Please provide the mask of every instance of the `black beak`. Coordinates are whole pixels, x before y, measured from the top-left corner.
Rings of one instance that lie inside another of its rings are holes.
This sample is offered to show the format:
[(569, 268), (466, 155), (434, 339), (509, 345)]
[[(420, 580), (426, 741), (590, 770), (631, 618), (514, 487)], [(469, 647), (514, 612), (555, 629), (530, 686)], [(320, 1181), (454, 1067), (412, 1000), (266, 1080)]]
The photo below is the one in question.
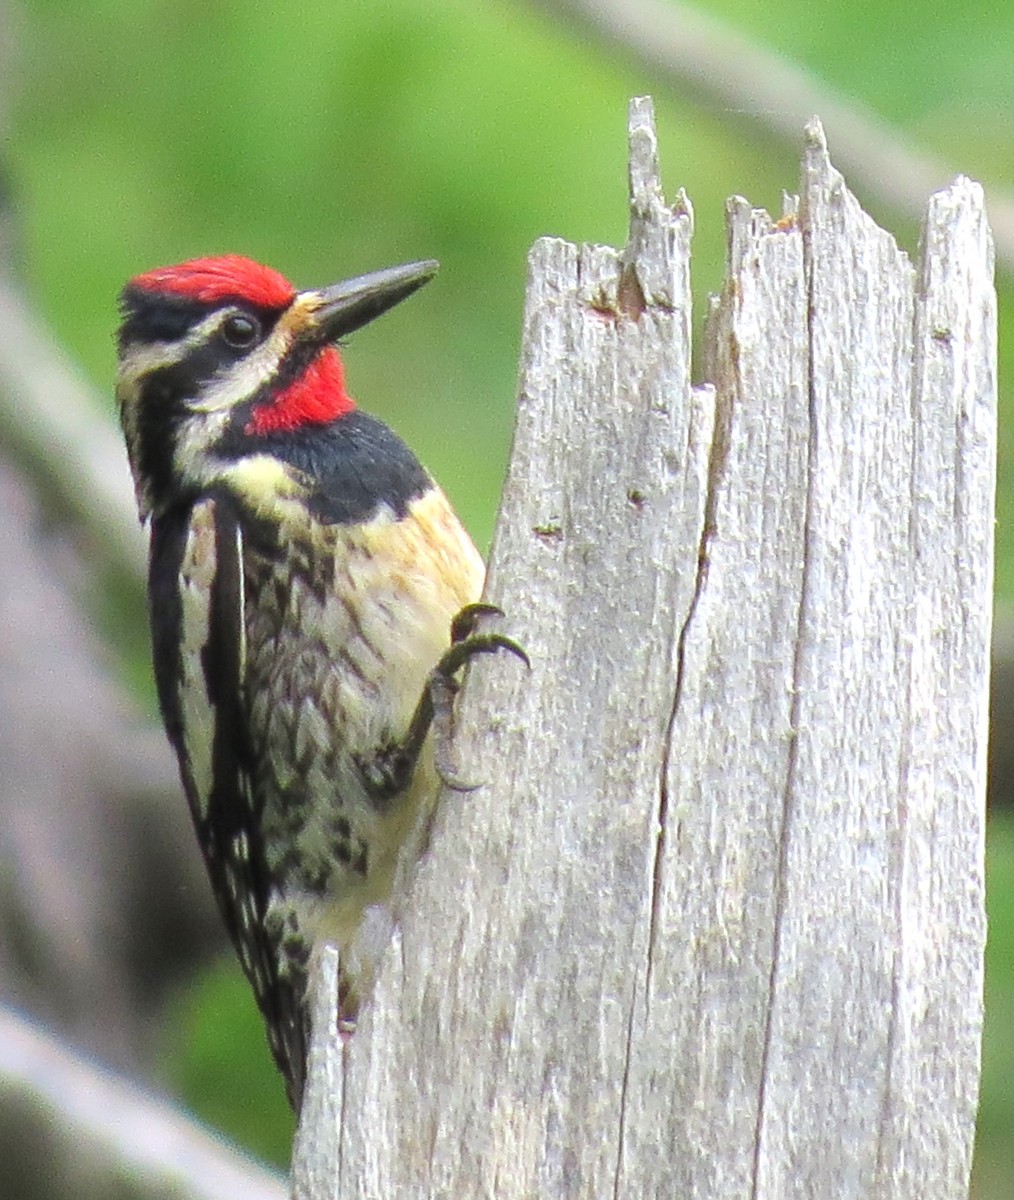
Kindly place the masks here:
[(306, 292), (301, 295), (313, 304), (311, 320), (312, 337), (323, 342), (332, 342), (364, 326), (413, 293), (434, 276), (440, 266), (436, 260), (424, 260), (366, 274), (317, 291)]

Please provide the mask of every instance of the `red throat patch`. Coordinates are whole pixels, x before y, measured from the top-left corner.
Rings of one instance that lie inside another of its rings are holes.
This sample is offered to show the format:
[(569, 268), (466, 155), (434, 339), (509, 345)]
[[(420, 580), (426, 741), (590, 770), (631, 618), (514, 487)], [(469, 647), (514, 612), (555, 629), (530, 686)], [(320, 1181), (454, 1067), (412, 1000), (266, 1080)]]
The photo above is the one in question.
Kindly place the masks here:
[(199, 302), (212, 304), (229, 299), (241, 299), (256, 306), (271, 309), (286, 307), (295, 296), (295, 289), (279, 272), (238, 254), (194, 259), (174, 266), (158, 268), (132, 278), (129, 285), (151, 292), (182, 296)]
[(329, 346), (315, 358), (299, 377), (265, 403), (256, 407), (246, 429), (247, 434), (256, 435), (292, 431), (308, 424), (322, 424), (336, 419), (355, 409), (355, 403), (345, 389), (344, 368), (337, 350)]

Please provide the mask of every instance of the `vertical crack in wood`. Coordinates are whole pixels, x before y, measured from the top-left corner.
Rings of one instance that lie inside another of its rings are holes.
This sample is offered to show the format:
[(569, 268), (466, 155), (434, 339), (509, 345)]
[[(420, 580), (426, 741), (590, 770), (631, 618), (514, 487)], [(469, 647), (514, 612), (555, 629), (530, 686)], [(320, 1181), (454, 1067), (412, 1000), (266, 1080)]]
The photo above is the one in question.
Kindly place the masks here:
[[(675, 725), (679, 712), (684, 680), (686, 644), (690, 627), (707, 579), (709, 560), (709, 547), (715, 528), (715, 499), (725, 450), (716, 434), (718, 424), (717, 415), (712, 436), (703, 524), (699, 543), (693, 595), (676, 639), (676, 667), (673, 698), (666, 724), (658, 788), (656, 847), (652, 870), (649, 921), (643, 993), (646, 1013), (649, 1007), (660, 912), (662, 879), (667, 841), (666, 835), (669, 813), (669, 794), (668, 781)], [(623, 1074), (620, 1098), (619, 1137), (613, 1193), (614, 1200), (618, 1200), (622, 1170), (626, 1115), (626, 1104), (632, 1052), (634, 1018), (638, 992), (634, 987), (629, 1010)]]
[(682, 699), (685, 670), (686, 646), (690, 630), (708, 575), (710, 545), (716, 531), (717, 493), (724, 469), (727, 447), (727, 420), (723, 418), (722, 405), (715, 403), (703, 520), (699, 543), (693, 595), (676, 639), (676, 668), (673, 698), (667, 721), (659, 776), (657, 813), (658, 831), (653, 871), (645, 985), (646, 1005), (650, 995), (655, 948), (657, 941), (662, 878), (670, 801), (668, 783), (675, 727)]
[[(800, 211), (803, 252), (803, 270), (807, 299), (806, 329), (807, 361), (806, 369), (808, 425), (805, 515), (800, 595), (792, 668), (790, 714), (790, 734), (782, 799), (781, 824), (775, 893), (771, 962), (757, 1103), (750, 1200), (758, 1200), (763, 1152), (767, 1086), (772, 1047), (775, 1005), (780, 973), (781, 939), (786, 910), (789, 844), (794, 814), (794, 787), (798, 764), (799, 723), (801, 710), (800, 687), (808, 614), (812, 600), (812, 571), (816, 445), (817, 431), (814, 368), (814, 277), (811, 227), (812, 209), (808, 202)], [(807, 128), (807, 135), (816, 140), (823, 136), (818, 123), (812, 123)], [(812, 180), (806, 178), (803, 186), (812, 188)]]
[[(714, 525), (715, 497), (723, 454), (718, 451), (716, 434), (717, 416), (712, 431), (703, 522), (699, 542), (693, 595), (675, 640), (676, 668), (672, 704), (667, 718), (659, 776), (656, 813), (657, 833), (651, 880), (651, 894), (643, 989), (631, 987), (619, 1104), (617, 1155), (613, 1183), (613, 1200), (620, 1197), (625, 1146), (628, 1092), (633, 1052), (634, 1025), (639, 995), (643, 995), (646, 1015), (649, 1007), (661, 903), (662, 878), (669, 813), (668, 779), (673, 733), (679, 710), (684, 673), (685, 647), (689, 629), (707, 577), (709, 543)], [(627, 242), (622, 255), (622, 268), (617, 304), (636, 320), (648, 304), (664, 303), (665, 297), (646, 297), (637, 270), (637, 260), (645, 245), (647, 229), (672, 213), (665, 204), (661, 186), (653, 103), (648, 96), (631, 100), (628, 127), (630, 199), (630, 224)], [(636, 288), (636, 300), (622, 299), (625, 282), (629, 292)], [(675, 307), (676, 297), (668, 297), (670, 309)]]

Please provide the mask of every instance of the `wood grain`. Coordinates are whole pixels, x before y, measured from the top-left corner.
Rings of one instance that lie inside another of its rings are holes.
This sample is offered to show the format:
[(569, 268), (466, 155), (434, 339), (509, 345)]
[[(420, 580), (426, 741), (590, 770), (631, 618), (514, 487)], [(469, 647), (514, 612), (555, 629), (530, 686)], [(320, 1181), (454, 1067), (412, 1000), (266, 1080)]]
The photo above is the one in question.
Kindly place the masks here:
[(296, 1197), (566, 1198), (966, 1197), (977, 1091), (984, 933), (982, 855), (995, 437), (995, 299), (981, 188), (963, 179), (931, 199), (919, 259), (913, 264), (861, 210), (830, 163), (818, 124), (808, 127), (800, 200), (778, 221), (731, 200), (727, 282), (709, 314), (704, 361), (712, 385), (690, 386), (690, 204), (661, 197), (650, 101), (631, 108), (631, 232), (624, 251), (541, 239), (530, 258), (515, 440), (486, 587), (534, 662), (530, 674), (508, 657), (475, 665), (461, 700), (457, 752), (477, 792), (447, 795), (373, 999), (350, 1045), (328, 1035), (329, 997), (322, 992), (308, 1095), (293, 1160)]

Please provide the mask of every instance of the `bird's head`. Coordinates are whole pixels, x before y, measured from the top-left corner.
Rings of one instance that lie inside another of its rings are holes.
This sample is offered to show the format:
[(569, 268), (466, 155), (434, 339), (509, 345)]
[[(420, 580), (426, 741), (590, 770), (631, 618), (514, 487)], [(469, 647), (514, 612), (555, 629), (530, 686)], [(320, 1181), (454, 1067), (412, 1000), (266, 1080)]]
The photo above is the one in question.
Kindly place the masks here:
[(150, 271), (130, 279), (121, 296), (122, 321), (118, 336), (119, 361), (116, 392), (141, 514), (157, 513), (213, 484), (228, 464), (257, 453), (270, 437), (301, 434), (340, 419), (355, 407), (345, 388), (343, 366), (334, 342), (371, 321), (432, 278), (439, 264), (427, 260), (379, 271), (323, 289), (298, 291), (278, 272), (238, 255), (202, 258)]

